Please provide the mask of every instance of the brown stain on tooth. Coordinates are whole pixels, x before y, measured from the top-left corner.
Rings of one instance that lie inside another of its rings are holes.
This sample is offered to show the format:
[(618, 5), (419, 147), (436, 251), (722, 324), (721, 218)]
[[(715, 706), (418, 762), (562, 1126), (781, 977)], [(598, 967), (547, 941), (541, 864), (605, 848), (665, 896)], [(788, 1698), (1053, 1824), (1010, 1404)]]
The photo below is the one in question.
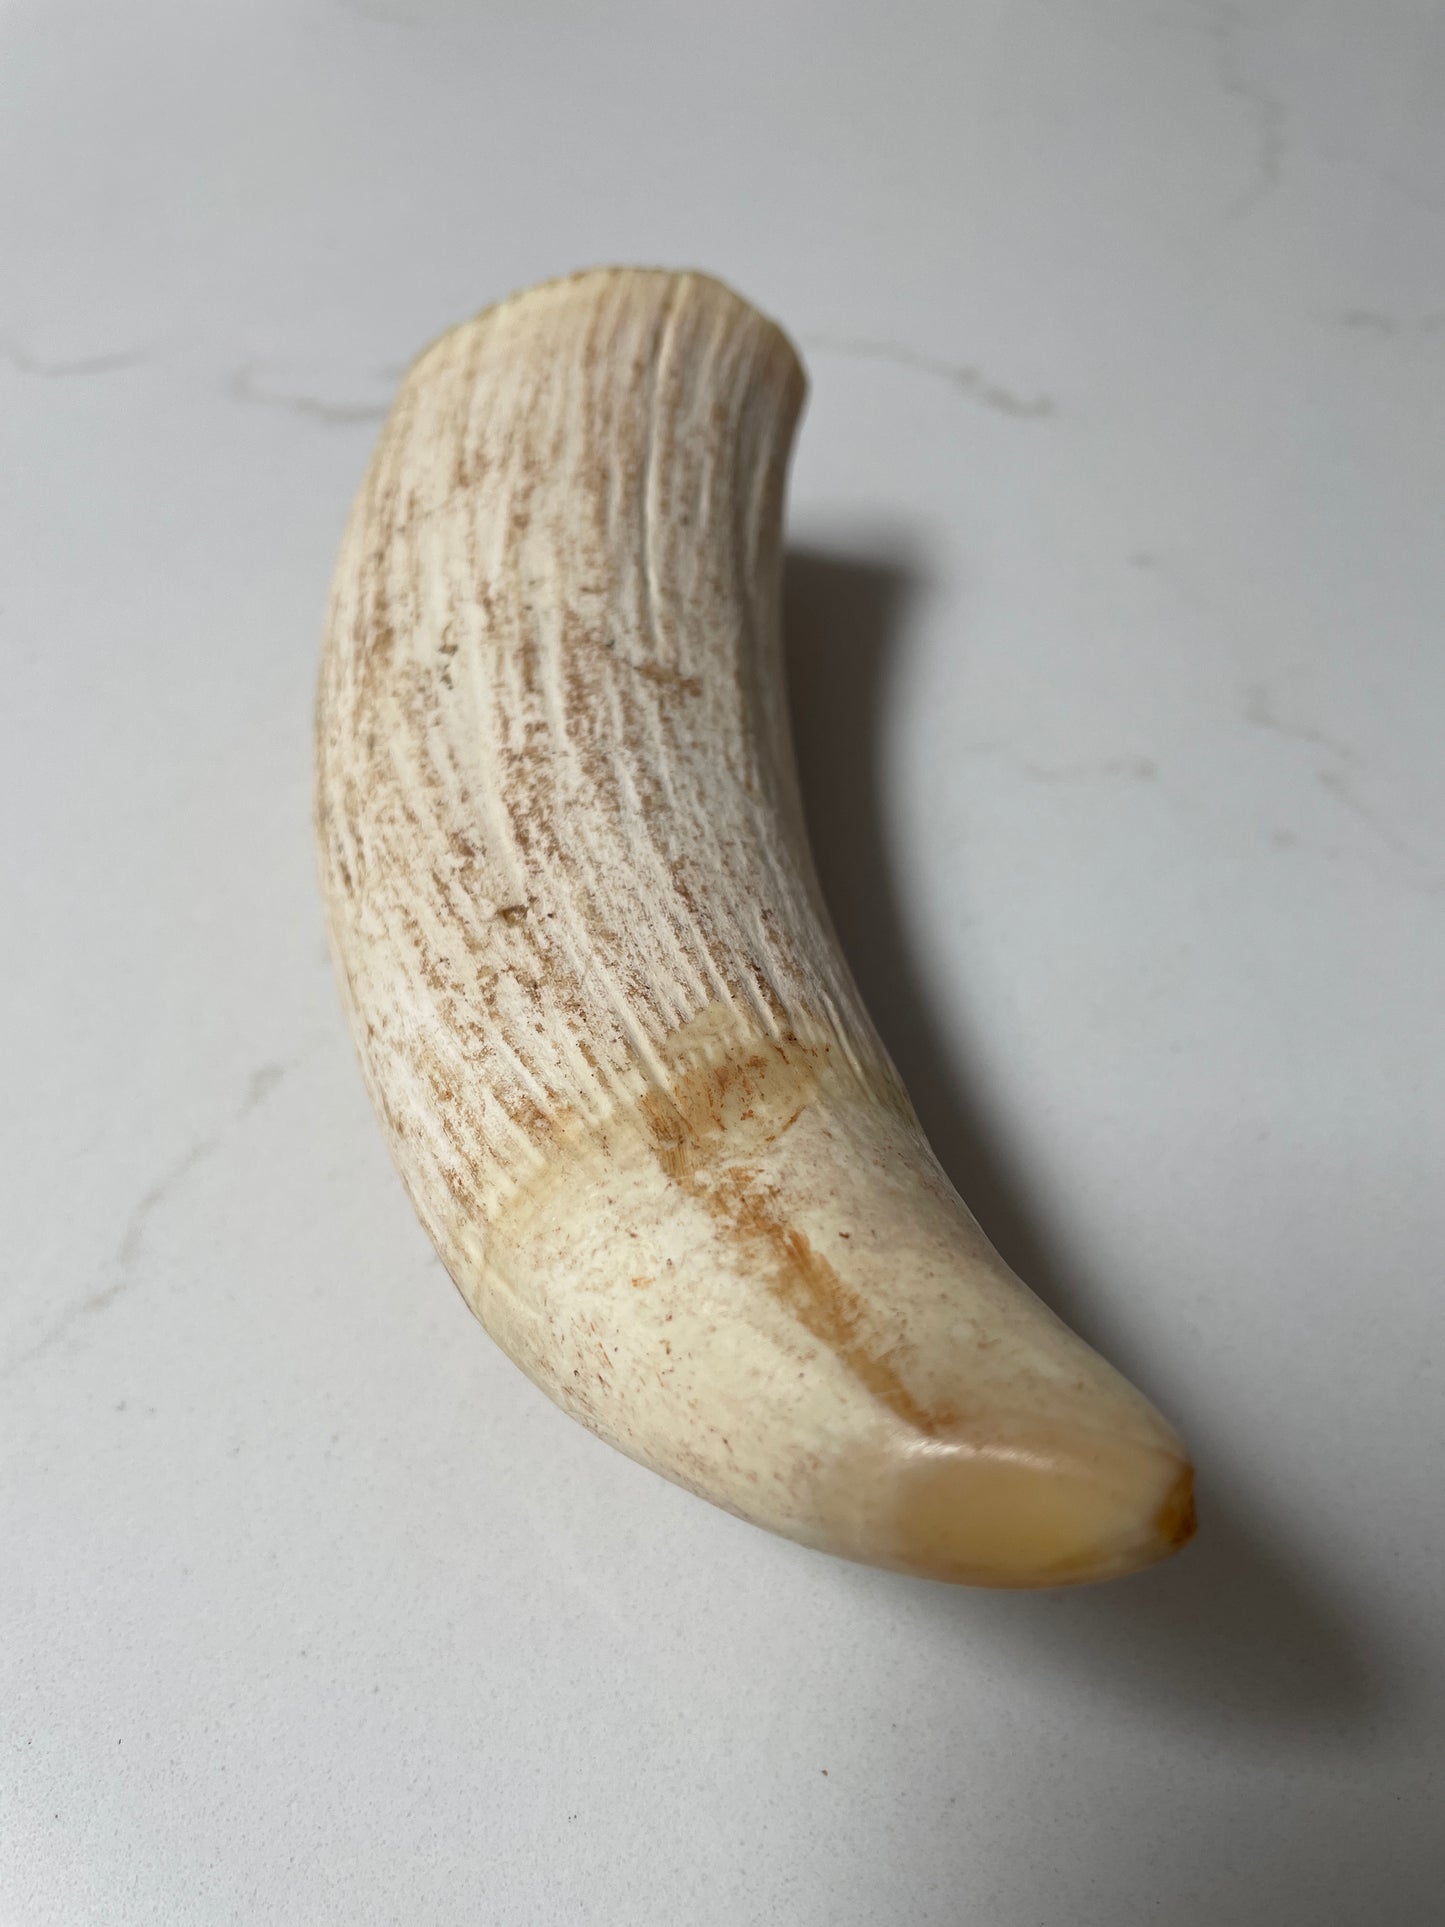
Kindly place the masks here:
[(688, 1071), (666, 1091), (648, 1092), (638, 1106), (655, 1157), (670, 1180), (706, 1209), (791, 1317), (830, 1351), (867, 1392), (922, 1437), (935, 1438), (957, 1426), (959, 1414), (950, 1406), (931, 1407), (911, 1393), (895, 1361), (869, 1342), (870, 1307), (786, 1214), (778, 1187), (766, 1181), (756, 1164), (736, 1161), (735, 1127), (746, 1122), (767, 1147), (796, 1124), (816, 1098), (829, 1053), (827, 1046), (808, 1045), (791, 1036)]

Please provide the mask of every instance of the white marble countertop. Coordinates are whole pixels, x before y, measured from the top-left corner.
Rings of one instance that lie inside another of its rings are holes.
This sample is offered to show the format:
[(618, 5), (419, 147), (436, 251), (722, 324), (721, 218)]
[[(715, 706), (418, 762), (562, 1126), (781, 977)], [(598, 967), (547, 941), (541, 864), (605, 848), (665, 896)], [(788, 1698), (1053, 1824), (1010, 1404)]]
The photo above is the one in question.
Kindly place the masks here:
[[(4, 637), (0, 1377), (0, 1921), (7, 1927), (358, 1923), (1050, 1927), (1408, 1927), (1435, 1917), (1445, 1743), (1442, 1006), (1445, 977), (1445, 13), (1403, 0), (1035, 0), (882, 5), (242, 0), (11, 0), (0, 8), (0, 623)], [(1009, 1259), (1180, 1423), (1200, 1462), (1202, 1536), (1178, 1562), (1110, 1589), (1030, 1597), (957, 1593), (812, 1556), (721, 1516), (599, 1446), (525, 1384), (464, 1312), (394, 1180), (359, 1081), (325, 960), (308, 836), (309, 712), (321, 612), (340, 525), (401, 363), (452, 320), (537, 277), (615, 259), (707, 266), (779, 317), (805, 347), (814, 384), (795, 469), (789, 611), (806, 791), (838, 924), (940, 1153)]]

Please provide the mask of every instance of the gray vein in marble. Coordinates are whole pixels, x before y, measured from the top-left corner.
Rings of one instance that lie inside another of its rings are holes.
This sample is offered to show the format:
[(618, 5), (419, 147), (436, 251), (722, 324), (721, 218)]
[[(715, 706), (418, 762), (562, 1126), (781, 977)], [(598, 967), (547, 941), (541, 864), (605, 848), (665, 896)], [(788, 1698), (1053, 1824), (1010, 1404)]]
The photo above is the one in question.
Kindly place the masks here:
[(136, 366), (147, 358), (148, 349), (140, 348), (72, 359), (49, 359), (38, 356), (26, 349), (11, 336), (0, 336), (0, 358), (21, 374), (47, 379), (64, 379), (102, 375)]
[[(1251, 724), (1323, 753), (1325, 762), (1314, 770), (1315, 782), (1371, 830), (1377, 839), (1413, 869), (1422, 888), (1433, 894), (1445, 890), (1445, 876), (1396, 832), (1359, 792), (1357, 781), (1360, 758), (1352, 744), (1312, 725), (1284, 717), (1272, 691), (1262, 682), (1248, 685), (1241, 706), (1242, 717)], [(1302, 839), (1290, 830), (1275, 830), (1271, 840), (1281, 849), (1298, 847)]]
[(1253, 211), (1279, 184), (1284, 156), (1286, 116), (1282, 103), (1247, 71), (1240, 58), (1239, 39), (1244, 22), (1238, 0), (1218, 0), (1211, 11), (1210, 34), (1214, 51), (1214, 72), (1221, 92), (1245, 107), (1254, 125), (1255, 159), (1253, 176), (1226, 208), (1226, 218), (1237, 221)]
[[(1379, 840), (1413, 869), (1422, 888), (1432, 893), (1445, 889), (1445, 876), (1400, 837), (1359, 794), (1357, 782), (1361, 759), (1352, 744), (1314, 725), (1285, 715), (1272, 688), (1260, 681), (1245, 686), (1238, 709), (1244, 722), (1320, 753), (1325, 762), (1314, 773), (1317, 784), (1374, 831)], [(1223, 617), (1228, 613), (1180, 574), (1174, 564), (1156, 552), (1140, 548), (1127, 557), (1132, 566), (1160, 576), (1189, 604), (1203, 613)], [(1306, 847), (1306, 840), (1293, 829), (1279, 828), (1270, 833), (1271, 844), (1282, 851)], [(1311, 845), (1334, 857), (1341, 853), (1334, 846)]]
[[(249, 361), (232, 372), (226, 383), (226, 391), (231, 400), (283, 410), (332, 426), (350, 426), (383, 421), (390, 411), (391, 399), (369, 402), (334, 402), (310, 394), (285, 392), (267, 387), (258, 364)], [(379, 370), (383, 380), (394, 371)]]
[(840, 357), (877, 360), (940, 379), (981, 406), (1015, 418), (1050, 418), (1058, 412), (1054, 399), (1046, 395), (1022, 397), (987, 380), (979, 370), (971, 365), (951, 363), (887, 341), (811, 334), (799, 337), (801, 345), (809, 352)]
[(1420, 186), (1418, 182), (1402, 174), (1396, 169), (1386, 168), (1378, 171), (1377, 178), (1384, 184), (1392, 189), (1402, 198), (1432, 213), (1445, 212), (1445, 197)]
[(1419, 852), (1406, 843), (1359, 793), (1350, 772), (1337, 767), (1316, 771), (1316, 781), (1370, 829), (1394, 853), (1416, 870), (1423, 888), (1433, 894), (1445, 891), (1445, 876), (1433, 870)]
[(1445, 213), (1445, 194), (1433, 190), (1397, 168), (1381, 165), (1376, 155), (1362, 151), (1352, 142), (1332, 133), (1315, 139), (1310, 144), (1321, 159), (1363, 172), (1378, 186), (1387, 190), (1399, 199), (1432, 214)]
[(1141, 548), (1128, 555), (1129, 564), (1139, 571), (1154, 575), (1170, 588), (1184, 604), (1199, 613), (1225, 620), (1229, 619), (1227, 610), (1186, 576), (1171, 558), (1156, 551)]
[(1056, 765), (1043, 765), (1019, 758), (1020, 766), (1035, 780), (1054, 783), (1118, 778), (1138, 782), (1156, 782), (1159, 773), (1158, 766), (1154, 758), (1138, 755), (1126, 755), (1090, 761)]
[(1351, 308), (1333, 313), (1325, 318), (1340, 328), (1385, 339), (1394, 339), (1398, 337), (1445, 334), (1445, 309), (1429, 311), (1413, 316), (1397, 316), (1381, 310), (1362, 308)]
[(1160, 774), (1157, 762), (1152, 757), (1131, 754), (1054, 764), (1042, 763), (1022, 755), (1014, 745), (997, 738), (962, 742), (958, 747), (963, 754), (982, 757), (999, 757), (1011, 762), (1030, 779), (1045, 783), (1088, 782), (1117, 779), (1140, 782), (1155, 782)]
[(268, 1100), (282, 1080), (300, 1061), (299, 1057), (282, 1062), (265, 1062), (252, 1073), (240, 1105), (223, 1126), (197, 1140), (152, 1183), (131, 1208), (109, 1264), (111, 1280), (65, 1310), (36, 1343), (0, 1368), (0, 1382), (10, 1377), (54, 1347), (80, 1321), (98, 1314), (119, 1299), (137, 1280), (136, 1264), (142, 1253), (148, 1228), (155, 1213), (173, 1197), (192, 1172), (216, 1153), (232, 1130)]
[(340, 10), (362, 20), (391, 26), (410, 27), (428, 24), (428, 15), (425, 8), (416, 4), (416, 0), (409, 6), (402, 0), (335, 0)]
[(1342, 739), (1333, 736), (1310, 725), (1287, 720), (1280, 712), (1274, 695), (1267, 684), (1256, 682), (1247, 686), (1241, 707), (1243, 718), (1256, 727), (1269, 730), (1295, 741), (1322, 749), (1329, 755), (1343, 762), (1353, 763), (1357, 760), (1354, 748)]

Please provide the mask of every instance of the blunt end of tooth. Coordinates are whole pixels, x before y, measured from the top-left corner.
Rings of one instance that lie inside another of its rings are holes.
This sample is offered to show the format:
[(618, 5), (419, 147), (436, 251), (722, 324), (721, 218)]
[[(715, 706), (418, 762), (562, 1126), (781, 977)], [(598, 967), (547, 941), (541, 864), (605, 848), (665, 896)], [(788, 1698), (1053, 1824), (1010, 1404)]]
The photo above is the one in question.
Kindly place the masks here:
[(1194, 1471), (1192, 1465), (1185, 1462), (1156, 1519), (1156, 1533), (1164, 1556), (1180, 1550), (1192, 1540), (1197, 1530)]
[(981, 1587), (1026, 1589), (1072, 1586), (1118, 1577), (1160, 1561), (1185, 1545), (1196, 1531), (1192, 1468), (1186, 1460), (1154, 1443), (1061, 1435), (1008, 1446), (944, 1446), (908, 1460), (898, 1483), (884, 1562), (923, 1577)]

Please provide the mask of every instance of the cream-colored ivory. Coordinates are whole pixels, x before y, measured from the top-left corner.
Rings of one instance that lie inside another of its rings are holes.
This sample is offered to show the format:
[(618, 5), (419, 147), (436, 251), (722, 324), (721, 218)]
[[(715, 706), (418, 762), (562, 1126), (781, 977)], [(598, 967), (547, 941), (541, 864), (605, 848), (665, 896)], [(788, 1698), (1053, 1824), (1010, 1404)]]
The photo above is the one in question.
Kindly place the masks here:
[(964, 1582), (1026, 1586), (1104, 1578), (1162, 1557), (1192, 1531), (1189, 1466), (1177, 1438), (1146, 1401), (1043, 1307), (1000, 1261), (936, 1164), (836, 947), (806, 848), (784, 707), (777, 632), (784, 472), (805, 378), (784, 335), (732, 292), (701, 275), (609, 269), (534, 288), (452, 331), (408, 373), (353, 512), (336, 572), (318, 705), (317, 831), (331, 939), (367, 1084), (414, 1205), (466, 1300), (498, 1343), (557, 1403), (632, 1457), (750, 1521), (856, 1559)]

